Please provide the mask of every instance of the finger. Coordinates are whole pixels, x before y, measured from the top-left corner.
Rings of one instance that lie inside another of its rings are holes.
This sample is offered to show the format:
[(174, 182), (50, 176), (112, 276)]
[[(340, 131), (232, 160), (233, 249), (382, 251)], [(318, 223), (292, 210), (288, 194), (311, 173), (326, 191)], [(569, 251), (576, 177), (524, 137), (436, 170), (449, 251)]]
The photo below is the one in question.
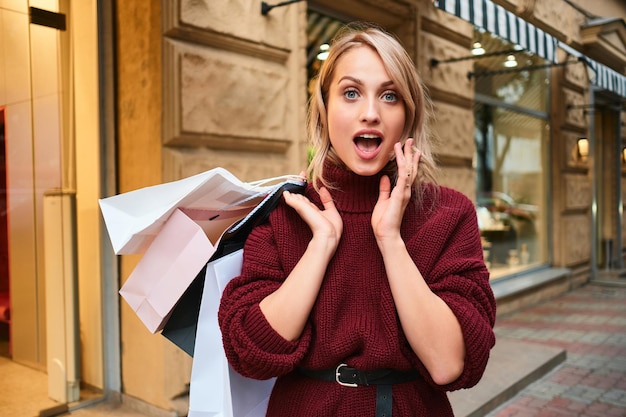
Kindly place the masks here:
[(394, 151), (395, 155), (396, 163), (398, 167), (398, 175), (405, 175), (406, 173), (405, 166), (406, 168), (406, 163), (405, 158), (403, 152), (403, 145), (399, 142), (394, 145)]
[(412, 159), (413, 150), (414, 140), (413, 138), (408, 138), (406, 141), (403, 149), (405, 158), (409, 161)]
[(410, 164), (411, 166), (410, 171), (412, 175), (412, 180), (415, 180), (417, 176), (419, 163), (422, 154), (421, 150), (418, 149), (417, 148), (411, 156)]
[(294, 198), (293, 200), (292, 193), (286, 190), (284, 191), (283, 192), (283, 197), (288, 205), (293, 206)]
[(283, 194), (285, 201), (288, 205), (297, 210), (305, 206), (309, 202), (307, 198), (297, 193), (292, 193), (285, 190)]
[(385, 175), (381, 177), (379, 185), (379, 201), (382, 200), (388, 199), (391, 193), (391, 183), (389, 177)]
[(418, 175), (418, 171), (419, 161), (421, 156), (421, 152), (418, 148), (411, 157), (410, 165), (411, 167), (408, 171), (406, 180), (407, 180), (405, 187), (408, 188), (412, 186), (416, 182)]
[(330, 193), (325, 187), (322, 187), (319, 192), (320, 198), (323, 205), (325, 209), (334, 209), (335, 207), (334, 202)]
[(413, 172), (417, 172), (416, 166), (414, 167), (413, 160), (415, 156), (412, 147), (414, 140), (410, 137), (402, 147), (398, 142), (394, 148), (396, 155), (396, 161), (398, 169), (397, 177), (398, 179), (396, 185), (400, 188), (410, 188), (414, 180)]
[(413, 172), (413, 163), (412, 165), (414, 155), (415, 153), (413, 147), (414, 143), (414, 139), (413, 138), (409, 138), (406, 142), (404, 148), (404, 160), (407, 165), (407, 169), (410, 174), (414, 173)]
[(404, 144), (396, 143), (394, 150), (396, 154), (396, 158), (398, 162), (398, 168), (405, 171), (399, 175), (404, 173), (412, 168), (411, 163), (413, 159), (414, 153), (413, 144), (414, 146), (414, 138), (410, 138), (406, 140)]

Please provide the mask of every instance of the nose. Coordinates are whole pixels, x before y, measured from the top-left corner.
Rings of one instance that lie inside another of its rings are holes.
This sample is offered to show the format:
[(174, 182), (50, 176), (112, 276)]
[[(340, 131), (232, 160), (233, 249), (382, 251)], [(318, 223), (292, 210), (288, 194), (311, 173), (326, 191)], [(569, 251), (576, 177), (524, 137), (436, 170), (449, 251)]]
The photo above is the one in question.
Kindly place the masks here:
[(374, 99), (363, 100), (363, 107), (361, 113), (361, 121), (370, 124), (374, 124), (380, 122), (379, 103)]

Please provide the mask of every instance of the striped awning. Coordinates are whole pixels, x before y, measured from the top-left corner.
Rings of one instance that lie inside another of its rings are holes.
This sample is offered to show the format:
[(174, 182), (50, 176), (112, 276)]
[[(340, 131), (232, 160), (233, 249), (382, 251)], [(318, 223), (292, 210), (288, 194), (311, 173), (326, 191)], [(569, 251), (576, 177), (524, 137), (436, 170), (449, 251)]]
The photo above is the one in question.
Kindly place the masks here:
[(622, 97), (626, 97), (626, 76), (625, 76), (610, 68), (594, 61), (589, 58), (585, 58), (585, 60), (591, 68), (595, 74), (592, 78), (592, 83), (601, 88), (612, 92)]
[[(475, 26), (486, 30), (490, 33), (522, 47), (528, 51), (541, 57), (551, 62), (556, 62), (556, 55), (557, 39), (500, 6), (495, 4), (490, 0), (433, 0), (436, 7), (471, 23)], [(579, 53), (575, 53), (578, 57), (583, 57), (585, 62), (591, 67), (595, 74), (591, 82), (598, 87), (612, 92), (626, 98), (626, 76)]]
[(488, 0), (435, 0), (435, 5), (441, 9), (486, 30), (490, 33), (522, 47), (528, 51), (552, 62), (556, 61), (556, 39), (502, 7)]

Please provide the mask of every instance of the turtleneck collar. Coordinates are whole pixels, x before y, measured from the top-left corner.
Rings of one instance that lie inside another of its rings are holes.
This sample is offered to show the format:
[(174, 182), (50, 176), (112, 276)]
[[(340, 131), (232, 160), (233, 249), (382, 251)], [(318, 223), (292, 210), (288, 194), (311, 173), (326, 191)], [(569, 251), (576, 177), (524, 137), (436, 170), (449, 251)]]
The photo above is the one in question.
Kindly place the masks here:
[(383, 175), (383, 171), (371, 176), (361, 176), (345, 168), (327, 162), (324, 166), (324, 170), (323, 174), (329, 184), (335, 188), (329, 189), (335, 205), (339, 211), (348, 212), (362, 212), (371, 213), (378, 199), (380, 179)]

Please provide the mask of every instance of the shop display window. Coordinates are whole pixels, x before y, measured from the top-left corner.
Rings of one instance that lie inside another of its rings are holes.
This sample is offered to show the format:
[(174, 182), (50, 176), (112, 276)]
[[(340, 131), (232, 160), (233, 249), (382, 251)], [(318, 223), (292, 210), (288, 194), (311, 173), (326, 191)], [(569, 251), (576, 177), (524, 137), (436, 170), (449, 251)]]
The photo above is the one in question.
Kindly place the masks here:
[(493, 279), (516, 274), (548, 262), (548, 242), (547, 223), (548, 203), (546, 197), (549, 171), (547, 167), (548, 147), (547, 99), (548, 95), (547, 74), (545, 69), (536, 69), (542, 63), (539, 58), (522, 51), (514, 53), (518, 67), (504, 65), (512, 60), (506, 51), (517, 51), (510, 44), (480, 32), (477, 42), (488, 52), (504, 51), (488, 58), (475, 60), (474, 73), (476, 77), (475, 116), (475, 131), (476, 207), (485, 258)]

